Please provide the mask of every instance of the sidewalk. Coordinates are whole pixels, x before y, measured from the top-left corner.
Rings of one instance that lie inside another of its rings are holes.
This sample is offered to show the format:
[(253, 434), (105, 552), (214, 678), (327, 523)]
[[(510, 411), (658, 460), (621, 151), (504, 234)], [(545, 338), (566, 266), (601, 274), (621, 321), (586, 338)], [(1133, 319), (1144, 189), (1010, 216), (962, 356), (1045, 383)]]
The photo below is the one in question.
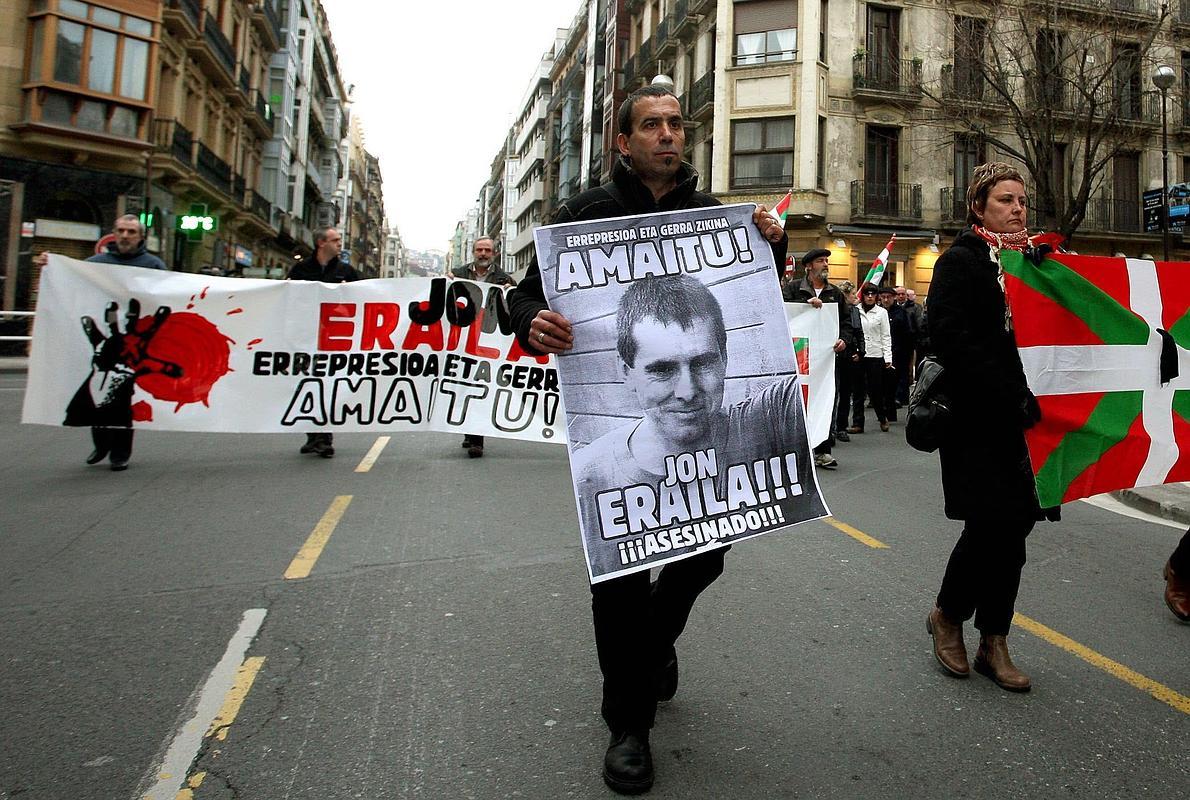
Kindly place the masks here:
[[(1190, 483), (1179, 483), (1158, 486), (1124, 490), (1112, 493), (1115, 498), (1132, 508), (1186, 525), (1190, 529)], [(8, 357), (0, 356), (0, 373), (19, 373), (26, 372), (28, 367), (28, 357)]]

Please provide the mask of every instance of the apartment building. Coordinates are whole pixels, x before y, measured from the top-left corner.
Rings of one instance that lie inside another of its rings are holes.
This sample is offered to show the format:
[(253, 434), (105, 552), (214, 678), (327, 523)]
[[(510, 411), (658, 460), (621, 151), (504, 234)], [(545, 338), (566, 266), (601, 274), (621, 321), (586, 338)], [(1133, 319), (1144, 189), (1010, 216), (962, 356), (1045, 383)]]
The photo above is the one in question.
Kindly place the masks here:
[[(673, 81), (686, 121), (686, 156), (702, 176), (701, 188), (728, 202), (774, 203), (792, 191), (792, 209), (786, 223), (792, 254), (823, 246), (831, 250), (832, 276), (857, 278), (896, 233), (888, 280), (928, 292), (934, 261), (964, 223), (963, 197), (974, 166), (991, 159), (1014, 161), (1031, 177), (1033, 229), (1067, 230), (1080, 253), (1160, 256), (1159, 214), (1143, 208), (1162, 188), (1162, 110), (1168, 139), (1167, 180), (1184, 196), (1190, 192), (1190, 0), (948, 0), (585, 0), (535, 72), (511, 133), (513, 143), (506, 161), (505, 265), (522, 270), (531, 256), (532, 228), (545, 222), (558, 202), (608, 178), (615, 155), (616, 113), (625, 94), (659, 77)], [(1158, 65), (1171, 66), (1178, 80), (1163, 96), (1151, 79)], [(1171, 259), (1190, 259), (1180, 230), (1175, 229)]]
[(552, 97), (553, 53), (566, 45), (567, 29), (557, 29), (554, 46), (543, 55), (527, 86), (511, 131), (512, 145), (508, 158), (515, 159), (515, 173), (506, 183), (504, 239), (505, 247), (501, 257), (504, 270), (512, 274), (521, 272), (529, 265), (534, 252), (533, 229), (544, 223), (547, 213), (546, 204), (548, 196), (546, 190), (547, 171), (546, 142), (549, 137), (546, 122)]
[(384, 244), (383, 261), (381, 265), (379, 277), (385, 278), (404, 277), (408, 275), (408, 266), (406, 260), (406, 252), (398, 227), (384, 220)]

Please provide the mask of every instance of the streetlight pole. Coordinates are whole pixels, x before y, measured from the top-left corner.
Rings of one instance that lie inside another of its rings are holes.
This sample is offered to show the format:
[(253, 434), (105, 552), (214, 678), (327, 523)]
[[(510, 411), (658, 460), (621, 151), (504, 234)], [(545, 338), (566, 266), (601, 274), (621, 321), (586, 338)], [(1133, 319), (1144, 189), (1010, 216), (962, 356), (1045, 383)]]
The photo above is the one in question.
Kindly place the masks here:
[(1160, 65), (1153, 73), (1152, 80), (1161, 93), (1162, 141), (1162, 176), (1161, 219), (1163, 246), (1163, 261), (1168, 262), (1170, 257), (1169, 215), (1168, 145), (1167, 132), (1167, 97), (1169, 89), (1174, 85), (1176, 78), (1174, 70), (1166, 65)]

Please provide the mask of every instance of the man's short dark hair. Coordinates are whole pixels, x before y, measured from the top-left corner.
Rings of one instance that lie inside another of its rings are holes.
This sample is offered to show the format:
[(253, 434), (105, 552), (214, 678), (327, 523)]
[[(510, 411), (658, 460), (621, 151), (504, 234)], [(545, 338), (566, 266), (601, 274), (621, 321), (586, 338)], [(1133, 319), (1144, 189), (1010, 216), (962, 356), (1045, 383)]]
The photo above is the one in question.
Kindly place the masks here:
[(620, 300), (616, 314), (617, 337), (617, 351), (622, 361), (629, 367), (634, 367), (638, 344), (633, 331), (636, 324), (647, 318), (652, 318), (663, 324), (677, 324), (684, 330), (692, 330), (695, 319), (710, 319), (721, 355), (726, 361), (727, 353), (727, 336), (722, 310), (716, 298), (704, 284), (688, 274), (669, 276), (650, 276), (632, 283)]
[(662, 86), (650, 84), (633, 91), (620, 105), (618, 113), (618, 131), (626, 136), (630, 136), (632, 132), (633, 112), (636, 102), (646, 97), (663, 97), (667, 96), (676, 97), (672, 91)]
[(129, 221), (134, 223), (138, 226), (138, 230), (141, 237), (144, 240), (147, 236), (147, 228), (145, 224), (139, 216), (132, 214), (124, 214), (117, 218), (113, 229), (122, 221)]

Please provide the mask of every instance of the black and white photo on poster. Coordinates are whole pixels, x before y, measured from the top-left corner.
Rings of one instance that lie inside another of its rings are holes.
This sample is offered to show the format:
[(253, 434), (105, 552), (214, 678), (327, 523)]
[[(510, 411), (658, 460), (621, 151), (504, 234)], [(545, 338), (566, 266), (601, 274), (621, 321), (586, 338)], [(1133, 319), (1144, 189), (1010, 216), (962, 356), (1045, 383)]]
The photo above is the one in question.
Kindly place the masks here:
[(590, 579), (596, 583), (830, 514), (818, 488), (807, 437), (802, 392), (771, 250), (752, 222), (753, 205), (733, 205), (542, 227), (536, 231), (537, 252), (548, 303), (573, 324), (574, 349), (557, 358), (573, 480)]

